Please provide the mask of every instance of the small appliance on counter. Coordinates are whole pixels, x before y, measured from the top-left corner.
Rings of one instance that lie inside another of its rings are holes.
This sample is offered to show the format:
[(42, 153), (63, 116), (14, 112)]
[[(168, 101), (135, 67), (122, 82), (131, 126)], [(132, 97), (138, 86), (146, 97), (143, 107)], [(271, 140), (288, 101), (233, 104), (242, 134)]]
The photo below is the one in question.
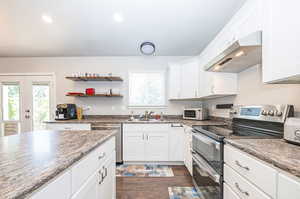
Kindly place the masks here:
[(207, 120), (208, 118), (208, 110), (204, 108), (187, 108), (189, 109), (184, 109), (183, 114), (183, 119), (192, 120)]
[(284, 139), (288, 142), (295, 144), (299, 144), (300, 146), (300, 118), (290, 117), (292, 118), (287, 118), (287, 119), (284, 126)]
[(77, 114), (76, 105), (74, 104), (58, 104), (56, 107), (56, 116), (55, 120), (64, 120), (77, 119)]

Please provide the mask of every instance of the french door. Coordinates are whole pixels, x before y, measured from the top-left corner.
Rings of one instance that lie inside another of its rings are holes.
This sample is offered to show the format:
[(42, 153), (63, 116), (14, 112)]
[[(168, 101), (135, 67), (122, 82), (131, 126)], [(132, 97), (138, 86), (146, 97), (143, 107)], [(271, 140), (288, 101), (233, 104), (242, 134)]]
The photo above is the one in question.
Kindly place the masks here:
[(5, 136), (12, 135), (35, 130), (44, 130), (44, 121), (52, 119), (51, 113), (54, 109), (54, 79), (53, 75), (0, 75), (0, 85), (1, 83), (0, 101), (1, 107), (0, 112), (1, 136)]

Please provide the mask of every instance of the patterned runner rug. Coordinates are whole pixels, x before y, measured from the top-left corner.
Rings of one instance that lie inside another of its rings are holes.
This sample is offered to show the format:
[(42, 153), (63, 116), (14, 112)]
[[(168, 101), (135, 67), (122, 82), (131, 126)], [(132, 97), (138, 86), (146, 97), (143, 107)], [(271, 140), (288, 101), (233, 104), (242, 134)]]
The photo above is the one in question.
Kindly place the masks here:
[(174, 175), (172, 170), (173, 169), (168, 166), (156, 165), (118, 165), (116, 169), (116, 176), (119, 177), (173, 177)]
[(170, 199), (207, 199), (218, 198), (218, 196), (216, 194), (216, 188), (212, 186), (207, 186), (203, 187), (200, 187), (200, 192), (196, 192), (198, 191), (193, 187), (170, 187), (168, 188), (169, 194)]

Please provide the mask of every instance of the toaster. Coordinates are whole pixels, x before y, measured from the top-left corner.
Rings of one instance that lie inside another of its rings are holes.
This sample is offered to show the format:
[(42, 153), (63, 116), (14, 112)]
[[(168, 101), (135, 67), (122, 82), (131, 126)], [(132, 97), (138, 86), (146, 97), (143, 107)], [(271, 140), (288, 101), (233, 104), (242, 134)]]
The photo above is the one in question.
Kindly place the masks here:
[(292, 117), (291, 118), (287, 118), (285, 123), (284, 126), (284, 139), (289, 142), (296, 144), (300, 144), (300, 118), (296, 118)]

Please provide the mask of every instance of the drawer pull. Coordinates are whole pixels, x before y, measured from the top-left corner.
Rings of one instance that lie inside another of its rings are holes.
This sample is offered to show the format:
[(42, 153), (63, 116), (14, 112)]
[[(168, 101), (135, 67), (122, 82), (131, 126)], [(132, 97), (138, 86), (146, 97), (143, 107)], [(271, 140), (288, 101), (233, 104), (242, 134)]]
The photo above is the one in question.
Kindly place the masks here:
[(242, 166), (239, 161), (235, 161), (236, 165), (243, 169), (248, 170), (246, 171), (250, 171), (249, 167), (245, 166)]
[(106, 153), (104, 151), (99, 157), (98, 155), (98, 160), (100, 160), (106, 156)]
[(103, 180), (103, 177), (102, 170), (99, 170), (98, 174), (99, 172), (99, 185), (102, 184)]
[(237, 188), (239, 192), (247, 196), (249, 196), (249, 193), (248, 192), (241, 189), (238, 183), (235, 183), (235, 187)]

